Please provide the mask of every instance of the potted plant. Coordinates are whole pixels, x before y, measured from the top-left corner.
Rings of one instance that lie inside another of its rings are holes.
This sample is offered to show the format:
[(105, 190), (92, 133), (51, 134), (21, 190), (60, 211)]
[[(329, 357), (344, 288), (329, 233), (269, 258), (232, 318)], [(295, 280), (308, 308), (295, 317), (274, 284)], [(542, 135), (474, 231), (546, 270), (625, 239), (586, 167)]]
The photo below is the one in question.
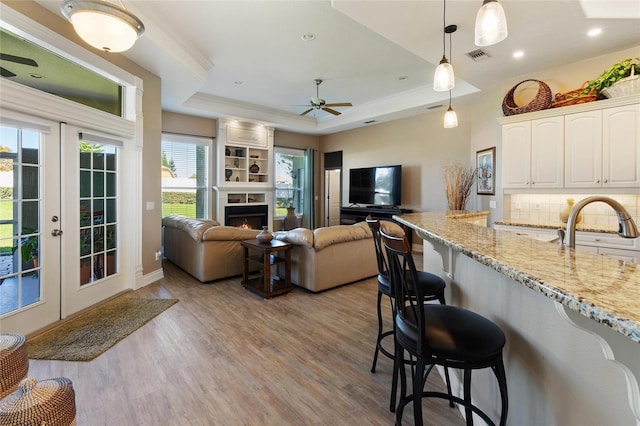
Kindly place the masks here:
[[(22, 238), (20, 243), (20, 247), (21, 259), (23, 263), (33, 262), (33, 267), (36, 268), (38, 267), (38, 260), (39, 240), (38, 235), (31, 235), (31, 236)], [(14, 253), (17, 247), (18, 246), (14, 247)], [(27, 231), (30, 232), (35, 232), (33, 231)]]
[[(606, 90), (623, 79), (628, 79), (629, 82), (636, 80), (633, 76), (636, 67), (640, 61), (640, 57), (638, 58), (629, 58), (617, 63), (612, 66), (597, 78), (588, 82), (583, 90), (583, 94), (591, 93), (594, 91), (607, 97), (614, 97), (626, 95), (625, 93), (617, 94), (614, 90)], [(640, 90), (640, 85), (636, 84), (636, 85)]]

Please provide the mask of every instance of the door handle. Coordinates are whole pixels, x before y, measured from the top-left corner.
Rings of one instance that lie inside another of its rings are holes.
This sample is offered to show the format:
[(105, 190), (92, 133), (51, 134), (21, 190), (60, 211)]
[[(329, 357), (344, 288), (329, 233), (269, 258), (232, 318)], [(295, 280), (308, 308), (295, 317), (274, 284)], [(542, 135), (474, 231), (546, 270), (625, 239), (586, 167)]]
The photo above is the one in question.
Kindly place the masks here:
[(53, 237), (61, 236), (63, 233), (63, 231), (59, 229), (53, 229), (51, 233)]

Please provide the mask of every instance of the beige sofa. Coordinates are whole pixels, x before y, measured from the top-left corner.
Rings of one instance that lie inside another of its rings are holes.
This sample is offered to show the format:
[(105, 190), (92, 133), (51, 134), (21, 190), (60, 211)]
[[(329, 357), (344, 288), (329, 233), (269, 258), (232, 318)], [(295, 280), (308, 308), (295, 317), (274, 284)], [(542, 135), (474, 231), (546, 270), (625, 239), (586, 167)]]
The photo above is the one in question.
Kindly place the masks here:
[(377, 275), (378, 271), (375, 250), (371, 232), (366, 222), (361, 222), (353, 225), (341, 225), (319, 228), (312, 231), (304, 228), (298, 228), (288, 231), (279, 231), (274, 234), (274, 238), (296, 244), (291, 253), (291, 262), (292, 282), (313, 292), (317, 292)]
[(217, 221), (192, 219), (177, 215), (172, 215), (162, 218), (164, 254), (166, 258), (202, 282), (209, 281), (243, 274), (244, 253), (240, 241), (255, 238), (260, 231), (220, 225)]

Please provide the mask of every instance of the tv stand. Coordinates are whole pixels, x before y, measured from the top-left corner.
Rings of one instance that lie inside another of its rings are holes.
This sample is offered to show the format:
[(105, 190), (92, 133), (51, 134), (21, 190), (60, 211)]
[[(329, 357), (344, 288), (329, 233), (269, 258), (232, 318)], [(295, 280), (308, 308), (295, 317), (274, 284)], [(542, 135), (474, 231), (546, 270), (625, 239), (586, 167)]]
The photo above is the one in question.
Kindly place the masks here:
[[(340, 224), (347, 225), (363, 221), (370, 215), (373, 219), (381, 219), (392, 220), (393, 215), (400, 215), (408, 213), (412, 213), (412, 210), (396, 208), (391, 206), (369, 206), (365, 207), (340, 207)], [(400, 223), (395, 222), (402, 226), (408, 238), (410, 246), (412, 243), (412, 229)]]

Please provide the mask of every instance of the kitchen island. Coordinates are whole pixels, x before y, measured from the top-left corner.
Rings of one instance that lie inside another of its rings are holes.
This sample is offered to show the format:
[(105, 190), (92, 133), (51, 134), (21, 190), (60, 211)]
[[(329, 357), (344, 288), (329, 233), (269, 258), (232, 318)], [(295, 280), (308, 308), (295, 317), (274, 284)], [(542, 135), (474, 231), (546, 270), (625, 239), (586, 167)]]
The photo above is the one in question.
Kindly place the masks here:
[[(640, 267), (633, 263), (566, 248), (555, 242), (546, 242), (513, 233), (474, 225), (468, 218), (474, 212), (428, 212), (403, 215), (393, 218), (413, 229), (424, 241), (424, 269), (442, 276), (448, 283), (447, 302), (482, 314), (500, 326), (506, 334), (505, 360), (510, 400), (508, 424), (516, 425), (640, 425), (640, 393), (637, 385), (640, 380)], [(478, 372), (473, 379), (473, 398), (491, 417), (499, 416), (499, 395), (495, 381), (488, 372)]]

